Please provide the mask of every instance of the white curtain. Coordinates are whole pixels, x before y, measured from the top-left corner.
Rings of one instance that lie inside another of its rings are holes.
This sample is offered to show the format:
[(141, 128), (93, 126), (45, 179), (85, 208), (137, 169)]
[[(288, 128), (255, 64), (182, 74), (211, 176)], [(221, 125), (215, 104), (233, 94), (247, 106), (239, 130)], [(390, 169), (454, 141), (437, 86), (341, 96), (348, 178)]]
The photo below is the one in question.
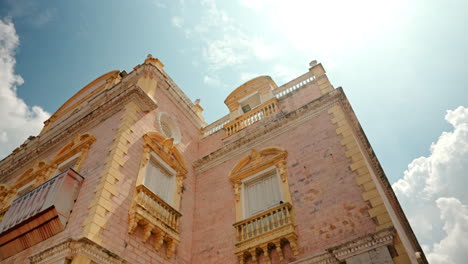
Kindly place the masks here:
[(279, 204), (281, 200), (281, 195), (279, 187), (278, 178), (275, 170), (267, 174), (260, 177), (252, 181), (245, 184), (246, 197), (247, 207), (247, 217), (250, 217), (275, 206)]
[(175, 177), (172, 175), (170, 173), (154, 160), (149, 161), (145, 177), (145, 186), (157, 195), (162, 199), (169, 204), (171, 204), (173, 195), (174, 181)]

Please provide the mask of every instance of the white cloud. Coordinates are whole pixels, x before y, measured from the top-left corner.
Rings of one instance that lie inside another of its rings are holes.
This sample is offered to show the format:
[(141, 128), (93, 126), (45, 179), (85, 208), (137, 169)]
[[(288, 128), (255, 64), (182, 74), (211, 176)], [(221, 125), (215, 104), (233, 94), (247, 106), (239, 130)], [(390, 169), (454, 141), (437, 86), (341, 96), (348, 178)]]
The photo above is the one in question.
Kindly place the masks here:
[[(300, 69), (290, 67), (283, 65), (278, 64), (273, 66), (273, 71), (272, 76), (274, 80), (282, 82), (286, 82), (290, 81), (296, 77), (303, 73)], [(278, 83), (279, 86), (282, 83)]]
[[(250, 60), (260, 59), (261, 60), (270, 60), (278, 55), (277, 48), (261, 37), (247, 34), (245, 30), (222, 9), (218, 7), (217, 2), (212, 0), (202, 0), (196, 10), (200, 9), (201, 14), (192, 21), (184, 21), (183, 31), (187, 39), (193, 40), (195, 39), (200, 40), (201, 46), (201, 52), (203, 56), (203, 61), (207, 64), (207, 68), (209, 75), (217, 74), (216, 72), (227, 67), (238, 66)], [(178, 20), (176, 22), (173, 17), (173, 24), (177, 24)], [(184, 12), (184, 8), (180, 8), (181, 12)]]
[(462, 204), (457, 198), (438, 198), (436, 203), (441, 212), (441, 218), (444, 223), (443, 228), (447, 236), (439, 242), (434, 244), (432, 251), (428, 255), (428, 259), (433, 263), (451, 263), (449, 264), (465, 263), (468, 256), (468, 253), (465, 252), (468, 247), (468, 210), (467, 206)]
[(23, 84), (23, 80), (20, 76), (15, 74), (14, 69), (16, 62), (14, 57), (16, 48), (20, 42), (12, 22), (0, 20), (0, 121), (0, 142), (1, 140), (0, 159), (9, 154), (12, 150), (26, 140), (28, 136), (37, 134), (43, 126), (43, 123), (50, 115), (40, 107), (36, 106), (30, 107), (20, 98), (16, 94), (17, 86)]
[(221, 86), (222, 84), (220, 80), (216, 77), (213, 77), (205, 75), (203, 80), (204, 82), (205, 83), (209, 85), (216, 86)]
[(172, 17), (171, 21), (173, 25), (179, 28), (181, 28), (183, 26), (184, 22), (183, 18), (178, 16), (173, 16), (175, 17)]
[(466, 189), (468, 182), (467, 174), (468, 170), (468, 108), (460, 106), (454, 110), (448, 110), (445, 118), (453, 127), (453, 131), (443, 132), (437, 141), (431, 145), (429, 157), (422, 157), (415, 159), (404, 173), (404, 177), (392, 185), (405, 210), (409, 220), (425, 250), (430, 263), (440, 264), (445, 263), (463, 263), (468, 257), (468, 206), (468, 193)]
[(240, 38), (227, 36), (223, 39), (220, 39), (209, 42), (204, 48), (203, 53), (205, 59), (209, 64), (209, 68), (213, 70), (218, 70), (226, 67), (243, 63), (248, 57), (243, 53), (246, 41)]
[(275, 0), (259, 0), (255, 1), (241, 0), (242, 5), (255, 11), (260, 19), (269, 21), (270, 25), (277, 31), (277, 35), (288, 40), (292, 47), (306, 53), (322, 54), (328, 58), (332, 56), (336, 57), (342, 54), (349, 54), (350, 50), (362, 47), (365, 42), (370, 40), (378, 34), (384, 32), (390, 27), (402, 22), (400, 16), (402, 1), (388, 1), (358, 0), (354, 1), (334, 0), (325, 1), (315, 0), (293, 0), (289, 1)]

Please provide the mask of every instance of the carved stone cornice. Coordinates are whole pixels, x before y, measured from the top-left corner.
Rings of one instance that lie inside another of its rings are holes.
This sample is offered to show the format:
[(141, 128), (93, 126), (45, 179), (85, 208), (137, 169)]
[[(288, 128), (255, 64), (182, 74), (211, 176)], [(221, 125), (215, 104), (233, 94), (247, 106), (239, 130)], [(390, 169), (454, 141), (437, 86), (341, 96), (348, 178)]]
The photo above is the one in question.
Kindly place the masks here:
[(43, 135), (34, 139), (35, 148), (31, 148), (25, 147), (25, 151), (19, 151), (5, 158), (0, 165), (0, 181), (5, 181), (5, 177), (11, 175), (19, 168), (23, 167), (26, 163), (36, 159), (42, 154), (57, 145), (61, 143), (73, 135), (80, 131), (86, 130), (93, 125), (105, 118), (107, 118), (119, 111), (127, 103), (131, 101), (135, 101), (143, 111), (148, 111), (156, 109), (157, 105), (141, 88), (135, 85), (128, 87), (123, 86), (127, 82), (121, 82), (112, 88), (96, 95), (97, 98), (92, 98), (91, 109), (86, 112), (78, 113), (81, 115), (69, 120), (67, 127), (52, 128)]
[(298, 260), (291, 263), (292, 264), (336, 264), (341, 263), (347, 259), (353, 256), (358, 255), (371, 250), (379, 247), (393, 244), (393, 240), (396, 234), (394, 228), (389, 228), (374, 233), (368, 234), (364, 236), (348, 241), (338, 246), (330, 248), (325, 251), (321, 253)]
[[(188, 119), (198, 128), (201, 129), (205, 125), (206, 125), (204, 121), (200, 119), (196, 110), (196, 106), (185, 94), (180, 88), (165, 71), (150, 63), (138, 65), (134, 68), (135, 75), (140, 76), (148, 76), (155, 79), (160, 77), (161, 81), (157, 83), (160, 89), (171, 99), (178, 105), (184, 109), (183, 113), (187, 114)], [(132, 72), (130, 75), (134, 73)]]
[(71, 239), (59, 244), (49, 248), (37, 254), (30, 257), (29, 258), (31, 264), (46, 264), (53, 263), (60, 260), (65, 259), (70, 259), (80, 254), (84, 255), (94, 262), (102, 264), (124, 264), (129, 263), (123, 259), (116, 254), (86, 238), (81, 238), (83, 239), (75, 240)]
[(384, 191), (396, 214), (404, 228), (410, 239), (411, 245), (416, 253), (419, 253), (422, 263), (428, 263), (424, 253), (405, 215), (389, 181), (377, 157), (354, 112), (344, 92), (340, 92), (342, 93), (340, 105), (343, 109), (345, 114), (349, 120), (352, 127), (357, 137), (363, 148), (365, 154), (369, 159), (371, 167), (376, 174), (379, 181), (382, 186)]
[(270, 148), (265, 148), (259, 151), (252, 149), (250, 155), (248, 155), (239, 161), (234, 167), (229, 174), (229, 177), (232, 182), (238, 182), (243, 179), (247, 177), (274, 165), (280, 170), (281, 177), (284, 181), (287, 179), (283, 179), (286, 175), (286, 170), (285, 166), (288, 153), (287, 151), (281, 148), (277, 147), (268, 147)]
[[(174, 138), (167, 138), (163, 136), (157, 132), (151, 132), (144, 135), (143, 138), (146, 144), (144, 150), (145, 153), (152, 151), (160, 157), (171, 167), (178, 172), (178, 176), (182, 176), (185, 177), (187, 170), (183, 157), (174, 144)], [(145, 167), (149, 159), (149, 155), (145, 155), (144, 165)]]
[(338, 260), (342, 261), (347, 259), (351, 257), (368, 251), (378, 247), (389, 245), (393, 245), (393, 240), (396, 234), (392, 226), (392, 228), (382, 230), (378, 232), (362, 237), (352, 240), (354, 241), (347, 242), (341, 245), (328, 249)]
[[(250, 130), (247, 127), (248, 132), (243, 136), (241, 136), (233, 141), (228, 143), (211, 153), (194, 162), (193, 165), (197, 172), (200, 173), (216, 166), (228, 159), (232, 159), (235, 155), (243, 154), (245, 151), (263, 143), (264, 141), (268, 140), (288, 131), (293, 127), (299, 126), (306, 120), (308, 120), (322, 113), (339, 102), (342, 97), (343, 93), (342, 89), (338, 88), (329, 93), (324, 95), (317, 99), (297, 109), (288, 113), (284, 113), (280, 112), (277, 114), (259, 121), (262, 125), (257, 125), (255, 130)], [(280, 102), (286, 98), (285, 96)]]
[(340, 262), (331, 254), (327, 252), (323, 252), (318, 254), (301, 259), (297, 261), (292, 262), (289, 264), (339, 264)]

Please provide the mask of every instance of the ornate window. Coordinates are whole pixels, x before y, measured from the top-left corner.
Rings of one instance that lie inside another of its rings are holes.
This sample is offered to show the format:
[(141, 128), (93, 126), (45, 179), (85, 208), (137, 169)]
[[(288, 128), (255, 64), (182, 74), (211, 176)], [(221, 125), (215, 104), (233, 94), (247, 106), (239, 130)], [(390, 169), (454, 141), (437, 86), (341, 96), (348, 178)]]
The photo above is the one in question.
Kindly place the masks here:
[(82, 169), (83, 162), (87, 155), (91, 144), (95, 142), (95, 137), (89, 134), (78, 134), (73, 140), (62, 148), (56, 155), (52, 160), (54, 170), (54, 174), (57, 174), (71, 168), (78, 172)]
[(275, 168), (271, 168), (266, 170), (259, 173), (259, 175), (248, 178), (246, 181), (243, 181), (244, 199), (244, 214), (247, 218), (258, 214), (262, 212), (278, 205), (282, 203), (283, 198), (279, 186), (279, 181), (280, 181)]
[(258, 255), (264, 254), (266, 261), (270, 262), (269, 251), (274, 249), (278, 251), (280, 259), (284, 259), (282, 249), (285, 244), (289, 243), (294, 254), (298, 254), (294, 215), (289, 188), (286, 158), (288, 154), (286, 150), (276, 147), (272, 147), (257, 151), (252, 149), (251, 154), (240, 160), (230, 172), (229, 179), (233, 183), (236, 205), (236, 221), (234, 225), (237, 234), (236, 253), (241, 264), (249, 257), (256, 261)]
[(181, 196), (183, 189), (183, 181), (187, 172), (185, 164), (180, 153), (174, 145), (174, 138), (168, 138), (157, 132), (144, 134), (143, 138), (145, 143), (143, 155), (136, 184), (136, 188), (129, 214), (129, 233), (133, 233), (139, 224), (143, 227), (143, 241), (146, 241), (153, 233), (155, 237), (154, 249), (159, 250), (162, 245), (166, 243), (166, 253), (169, 258), (173, 255), (180, 240), (179, 235), (179, 220), (181, 216), (179, 211)]
[(74, 139), (60, 150), (51, 161), (36, 161), (33, 166), (24, 172), (11, 186), (5, 185), (0, 185), (0, 219), (7, 210), (11, 202), (16, 198), (30, 191), (43, 183), (52, 177), (72, 167), (75, 171), (79, 172), (91, 145), (95, 141), (95, 137), (90, 134), (78, 134)]
[(160, 197), (164, 201), (172, 206), (174, 192), (175, 182), (175, 176), (176, 172), (168, 165), (158, 157), (152, 153), (146, 169), (145, 175), (144, 184), (148, 189)]

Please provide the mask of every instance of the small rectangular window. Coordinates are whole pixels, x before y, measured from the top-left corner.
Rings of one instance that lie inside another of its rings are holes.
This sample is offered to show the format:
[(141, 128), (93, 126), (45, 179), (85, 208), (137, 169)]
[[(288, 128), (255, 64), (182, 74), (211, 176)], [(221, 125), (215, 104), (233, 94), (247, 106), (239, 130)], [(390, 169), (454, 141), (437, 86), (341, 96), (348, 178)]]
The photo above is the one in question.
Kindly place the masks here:
[(256, 107), (261, 104), (261, 99), (260, 94), (256, 93), (254, 93), (239, 101), (239, 104), (244, 114), (250, 111)]
[(242, 111), (245, 113), (249, 112), (251, 109), (250, 105), (247, 104), (247, 105), (242, 106)]

